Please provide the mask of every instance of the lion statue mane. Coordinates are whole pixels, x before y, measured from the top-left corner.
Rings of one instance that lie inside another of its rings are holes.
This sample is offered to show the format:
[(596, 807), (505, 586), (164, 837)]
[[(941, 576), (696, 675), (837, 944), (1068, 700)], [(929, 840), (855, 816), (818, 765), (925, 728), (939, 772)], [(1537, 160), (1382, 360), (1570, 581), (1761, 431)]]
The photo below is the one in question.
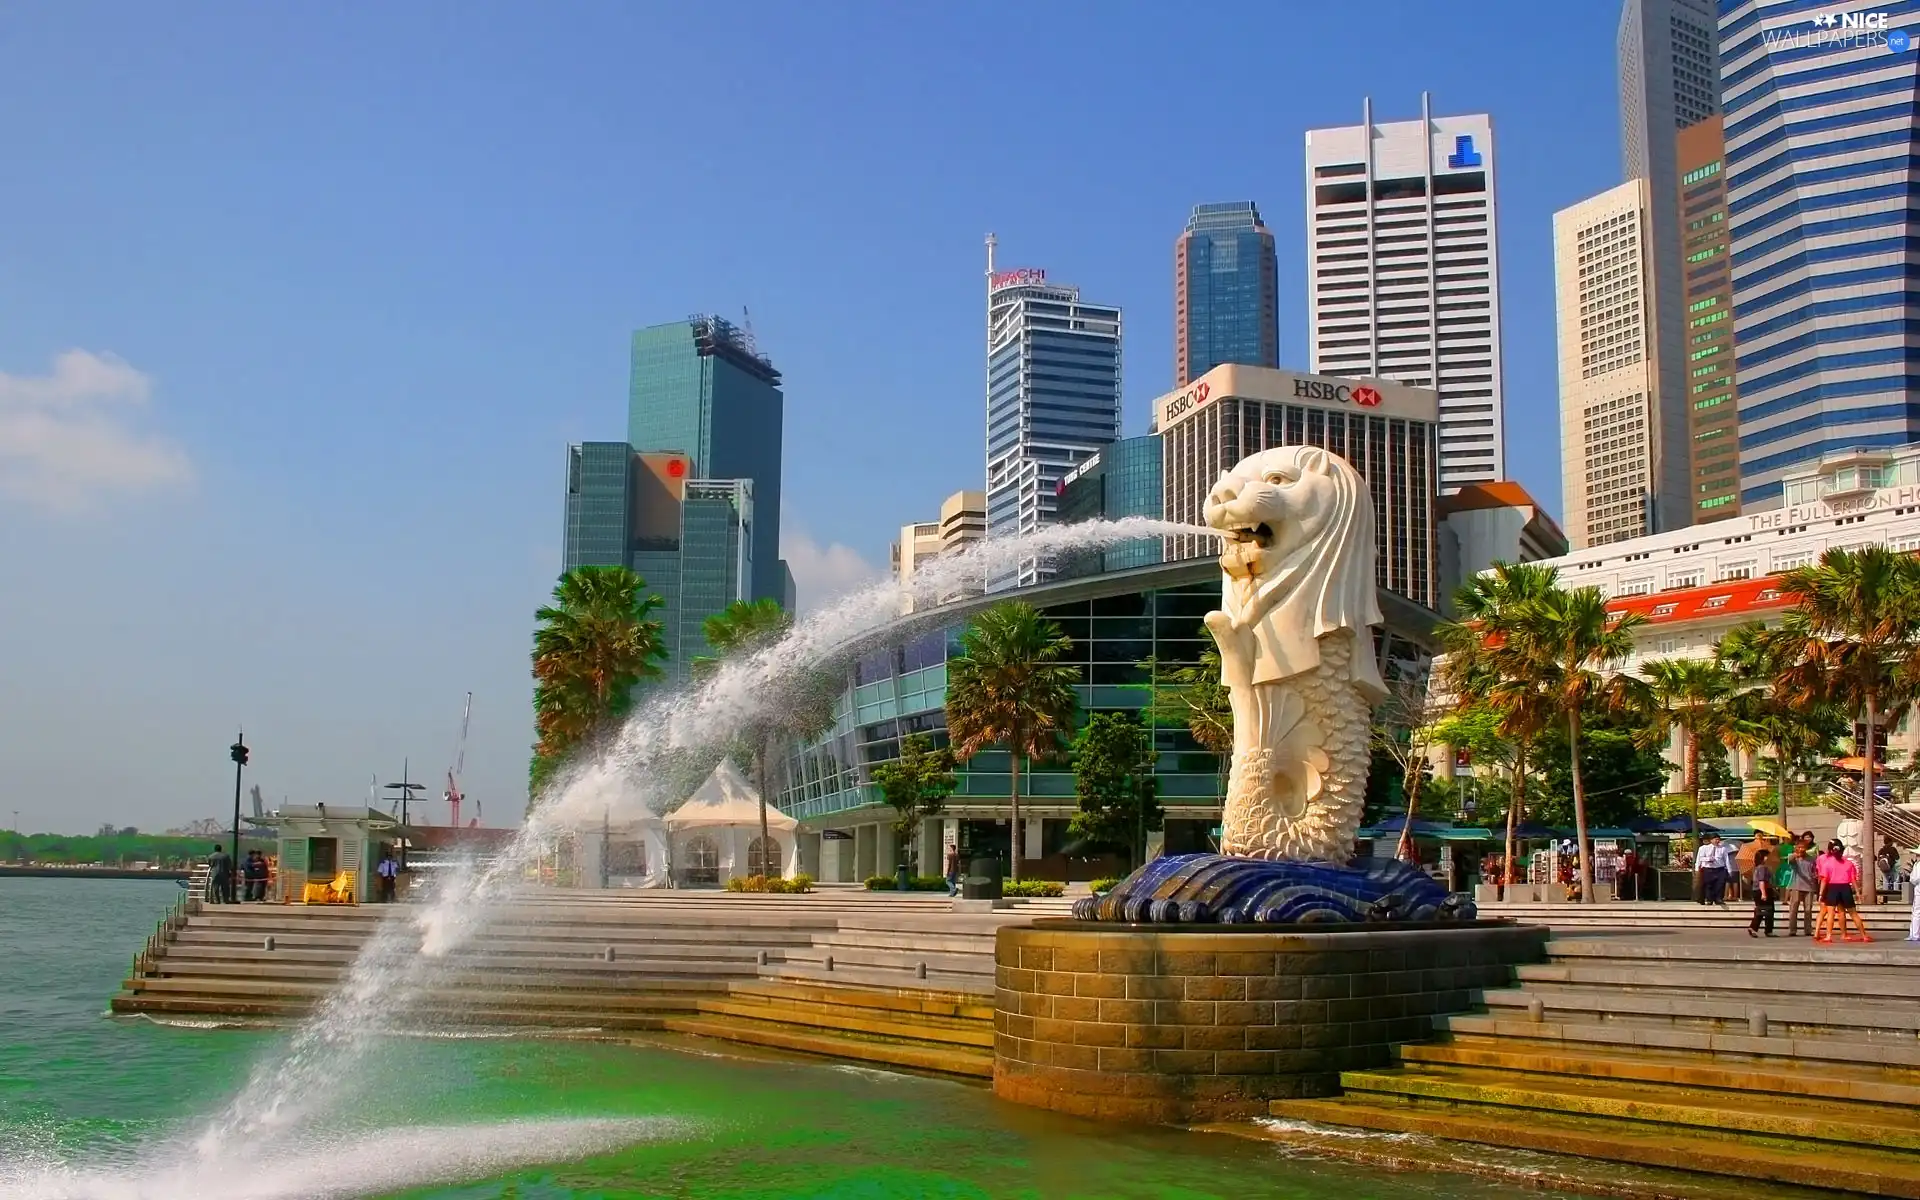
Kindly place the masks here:
[(1249, 456), (1220, 478), (1203, 505), (1206, 523), (1226, 535), (1222, 609), (1208, 614), (1205, 623), (1217, 643), (1234, 719), (1234, 747), (1224, 811), (1222, 851), (1229, 855), (1275, 860), (1347, 861), (1361, 819), (1368, 766), (1370, 711), (1385, 695), (1369, 627), (1383, 622), (1376, 598), (1374, 514), (1363, 480), (1343, 458), (1317, 446), (1281, 446)]

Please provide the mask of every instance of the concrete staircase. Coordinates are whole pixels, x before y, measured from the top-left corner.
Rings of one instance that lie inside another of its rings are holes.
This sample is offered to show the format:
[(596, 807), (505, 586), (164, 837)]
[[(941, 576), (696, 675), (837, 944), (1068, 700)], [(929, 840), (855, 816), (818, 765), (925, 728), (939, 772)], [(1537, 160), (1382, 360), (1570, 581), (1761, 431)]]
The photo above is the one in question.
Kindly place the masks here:
[(1545, 964), (1520, 967), (1517, 987), (1484, 993), (1484, 1012), (1446, 1018), (1441, 1041), (1402, 1047), (1397, 1068), (1343, 1073), (1344, 1096), (1333, 1100), (1275, 1102), (1274, 1116), (1522, 1149), (1542, 1150), (1645, 1166), (1740, 1176), (1765, 1184), (1920, 1198), (1920, 952), (1905, 945), (1816, 946), (1801, 940), (1754, 943), (1706, 933), (1556, 936)]
[[(1729, 901), (1726, 909), (1683, 901), (1605, 901), (1592, 904), (1567, 903), (1495, 902), (1478, 905), (1482, 917), (1509, 919), (1526, 924), (1546, 925), (1560, 932), (1658, 930), (1714, 932), (1743, 939), (1752, 914), (1750, 901)], [(1862, 907), (1860, 911), (1873, 937), (1886, 940), (1904, 940), (1909, 926), (1910, 908), (1902, 903)], [(1783, 940), (1787, 931), (1785, 901), (1776, 904), (1776, 941)]]
[[(988, 913), (954, 913), (945, 896), (849, 892), (772, 897), (710, 892), (547, 892), (530, 892), (500, 906), (409, 1008), (407, 1022), (422, 1027), (519, 1027), (558, 1032), (665, 1031), (721, 1038), (786, 1050), (982, 1078), (991, 1076), (994, 931), (1006, 920), (1067, 913), (1065, 899)], [(288, 1019), (302, 1016), (337, 985), (380, 920), (403, 915), (391, 908), (189, 904), (152, 939), (112, 1004), (114, 1012)]]

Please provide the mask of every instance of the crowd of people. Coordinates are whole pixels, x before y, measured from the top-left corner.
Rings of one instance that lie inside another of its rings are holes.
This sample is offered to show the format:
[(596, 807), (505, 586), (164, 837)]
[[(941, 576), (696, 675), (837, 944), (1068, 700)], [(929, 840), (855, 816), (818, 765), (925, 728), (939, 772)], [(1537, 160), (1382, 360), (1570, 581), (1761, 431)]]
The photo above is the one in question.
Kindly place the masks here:
[(263, 852), (257, 849), (248, 851), (244, 860), (237, 864), (223, 846), (215, 844), (208, 858), (209, 880), (206, 899), (210, 903), (266, 902), (274, 865)]
[[(1726, 907), (1729, 893), (1737, 896), (1744, 874), (1754, 910), (1747, 930), (1752, 937), (1776, 936), (1776, 908), (1783, 899), (1787, 906), (1787, 937), (1806, 936), (1817, 942), (1873, 942), (1858, 909), (1863, 867), (1837, 837), (1821, 849), (1813, 832), (1801, 832), (1783, 840), (1760, 838), (1751, 853), (1751, 867), (1743, 873), (1734, 854), (1718, 833), (1707, 831), (1692, 863), (1699, 878), (1698, 903)], [(1898, 892), (1900, 855), (1889, 838), (1875, 857), (1876, 885), (1882, 893)], [(1907, 941), (1920, 943), (1920, 850), (1916, 852), (1908, 871), (1916, 895)]]

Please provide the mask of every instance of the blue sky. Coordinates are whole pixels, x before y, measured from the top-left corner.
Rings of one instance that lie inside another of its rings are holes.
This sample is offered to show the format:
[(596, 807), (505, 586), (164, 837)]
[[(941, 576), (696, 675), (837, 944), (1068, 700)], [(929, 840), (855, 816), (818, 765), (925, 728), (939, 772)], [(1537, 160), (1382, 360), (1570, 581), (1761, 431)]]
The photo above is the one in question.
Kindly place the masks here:
[(526, 659), (532, 614), (557, 572), (564, 445), (623, 434), (627, 331), (702, 310), (737, 318), (743, 306), (787, 381), (785, 536), (806, 600), (881, 567), (897, 527), (983, 479), (983, 234), (998, 232), (1003, 265), (1033, 265), (1125, 309), (1126, 429), (1144, 431), (1148, 403), (1171, 384), (1171, 245), (1194, 202), (1256, 199), (1280, 246), (1283, 363), (1305, 367), (1303, 132), (1356, 121), (1369, 93), (1382, 120), (1416, 116), (1422, 88), (1441, 113), (1490, 111), (1498, 138), (1508, 463), (1523, 484), (1558, 509), (1550, 213), (1618, 181), (1613, 2), (1568, 3), (979, 3), (430, 3), (145, 5), (41, 0), (0, 13), (0, 770), (0, 822), (81, 831), (108, 819), (154, 829), (222, 811), (232, 800), (224, 748), (244, 720), (266, 796), (351, 802), (370, 775), (446, 770), (466, 690), (476, 693), (466, 784), (493, 823), (519, 812), (530, 729)]

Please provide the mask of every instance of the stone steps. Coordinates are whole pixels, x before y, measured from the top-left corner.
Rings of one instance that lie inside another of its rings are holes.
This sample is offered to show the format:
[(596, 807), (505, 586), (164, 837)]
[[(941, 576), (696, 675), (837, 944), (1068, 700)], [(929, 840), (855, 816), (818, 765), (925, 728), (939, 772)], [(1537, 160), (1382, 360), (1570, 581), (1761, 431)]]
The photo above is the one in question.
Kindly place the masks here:
[(1410, 1063), (1394, 1071), (1346, 1071), (1340, 1078), (1345, 1091), (1363, 1093), (1372, 1102), (1436, 1103), (1575, 1114), (1669, 1126), (1849, 1145), (1864, 1141), (1888, 1150), (1920, 1153), (1920, 1113), (1902, 1106), (1768, 1093), (1695, 1088), (1648, 1081), (1626, 1083), (1558, 1076), (1516, 1076), (1510, 1072), (1430, 1063)]
[(1920, 1071), (1882, 1065), (1821, 1063), (1817, 1073), (1802, 1065), (1734, 1055), (1703, 1056), (1698, 1053), (1647, 1048), (1587, 1047), (1575, 1043), (1463, 1034), (1435, 1043), (1402, 1045), (1399, 1058), (1407, 1064), (1501, 1069), (1531, 1076), (1539, 1075), (1809, 1097), (1827, 1097), (1863, 1103), (1920, 1106)]
[(1901, 1154), (1851, 1144), (1839, 1153), (1830, 1145), (1809, 1146), (1781, 1140), (1728, 1134), (1694, 1128), (1676, 1129), (1630, 1120), (1564, 1116), (1556, 1113), (1475, 1107), (1467, 1120), (1452, 1106), (1424, 1106), (1375, 1101), (1372, 1097), (1345, 1097), (1334, 1100), (1273, 1101), (1269, 1113), (1278, 1118), (1388, 1133), (1410, 1133), (1518, 1150), (1546, 1152), (1649, 1167), (1717, 1174), (1762, 1183), (1920, 1200), (1920, 1162)]
[(666, 1017), (662, 1023), (667, 1031), (822, 1056), (836, 1060), (866, 1062), (888, 1067), (899, 1067), (987, 1080), (993, 1075), (993, 1056), (990, 1050), (907, 1043), (825, 1032), (799, 1030), (790, 1026), (740, 1017), (699, 1015)]
[[(1725, 909), (1685, 901), (1603, 902), (1594, 904), (1515, 902), (1490, 902), (1478, 906), (1481, 917), (1509, 919), (1561, 929), (1610, 928), (1628, 930), (1658, 929), (1723, 930), (1743, 937), (1752, 915), (1751, 901), (1729, 902)], [(1860, 908), (1871, 932), (1905, 937), (1911, 910), (1905, 905), (1885, 904)], [(1776, 929), (1783, 935), (1786, 929), (1787, 904), (1783, 901), (1776, 904)]]
[(1547, 945), (1547, 963), (1520, 966), (1515, 987), (1483, 991), (1483, 1012), (1440, 1017), (1438, 1040), (1399, 1047), (1397, 1067), (1343, 1072), (1338, 1100), (1275, 1103), (1274, 1114), (1382, 1131), (1420, 1133), (1487, 1145), (1546, 1150), (1644, 1166), (1729, 1174), (1764, 1182), (1920, 1197), (1920, 1003), (1920, 953), (1902, 943), (1845, 946), (1673, 930), (1635, 933), (1560, 933)]

